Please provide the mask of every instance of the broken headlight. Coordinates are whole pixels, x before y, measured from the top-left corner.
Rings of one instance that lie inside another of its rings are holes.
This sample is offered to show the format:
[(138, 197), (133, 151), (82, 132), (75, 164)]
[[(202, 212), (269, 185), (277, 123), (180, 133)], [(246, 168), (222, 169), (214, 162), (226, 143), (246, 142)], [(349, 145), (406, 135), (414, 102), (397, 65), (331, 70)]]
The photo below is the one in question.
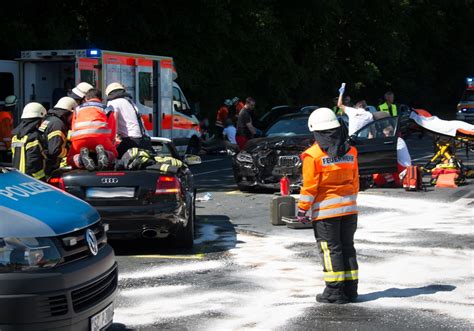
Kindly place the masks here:
[(237, 161), (244, 163), (253, 163), (253, 160), (252, 155), (251, 155), (248, 153), (242, 152), (237, 155)]
[(31, 271), (46, 268), (54, 267), (60, 261), (61, 256), (54, 243), (50, 238), (27, 238), (5, 237), (0, 239), (0, 272), (8, 272)]

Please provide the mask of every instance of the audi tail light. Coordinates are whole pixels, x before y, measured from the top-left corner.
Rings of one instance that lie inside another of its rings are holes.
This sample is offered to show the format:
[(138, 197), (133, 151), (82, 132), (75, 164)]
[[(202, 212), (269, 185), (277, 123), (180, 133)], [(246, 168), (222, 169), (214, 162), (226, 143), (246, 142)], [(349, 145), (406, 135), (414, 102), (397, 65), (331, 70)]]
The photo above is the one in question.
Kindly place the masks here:
[(65, 191), (65, 186), (63, 178), (58, 178), (52, 177), (54, 178), (50, 178), (48, 182), (49, 182), (49, 184), (58, 188), (64, 191)]
[(176, 194), (180, 192), (180, 184), (178, 180), (175, 176), (160, 176), (157, 182), (155, 193), (156, 194)]

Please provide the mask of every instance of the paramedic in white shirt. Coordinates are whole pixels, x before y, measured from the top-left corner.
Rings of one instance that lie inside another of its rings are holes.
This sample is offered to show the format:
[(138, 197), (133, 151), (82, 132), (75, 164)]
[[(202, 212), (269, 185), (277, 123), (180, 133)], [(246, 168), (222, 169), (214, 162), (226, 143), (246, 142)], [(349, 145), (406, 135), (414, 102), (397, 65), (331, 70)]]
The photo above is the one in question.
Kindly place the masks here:
[(349, 136), (353, 134), (366, 125), (370, 123), (374, 120), (373, 116), (370, 112), (365, 110), (366, 105), (365, 101), (359, 101), (354, 108), (343, 105), (343, 90), (341, 87), (342, 93), (339, 95), (337, 107), (340, 109), (348, 116), (349, 122), (348, 132)]
[(226, 123), (227, 125), (223, 132), (224, 137), (232, 144), (237, 144), (236, 139), (236, 128), (233, 123), (231, 119), (228, 119)]
[(129, 149), (135, 147), (148, 150), (153, 151), (150, 139), (146, 131), (137, 107), (132, 100), (130, 95), (126, 92), (125, 87), (119, 83), (110, 83), (107, 87), (105, 92), (108, 100), (107, 106), (112, 107), (115, 112), (117, 127), (117, 134), (119, 137), (120, 143), (117, 147), (119, 158)]

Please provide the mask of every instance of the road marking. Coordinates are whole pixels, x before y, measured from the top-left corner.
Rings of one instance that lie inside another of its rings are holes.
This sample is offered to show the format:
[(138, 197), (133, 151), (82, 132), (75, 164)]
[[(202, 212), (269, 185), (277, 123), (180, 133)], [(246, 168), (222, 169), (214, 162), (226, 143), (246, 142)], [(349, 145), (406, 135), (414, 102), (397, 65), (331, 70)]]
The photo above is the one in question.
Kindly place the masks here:
[(234, 190), (232, 191), (227, 192), (224, 194), (229, 195), (243, 195), (244, 193), (239, 190)]
[(232, 170), (232, 168), (222, 168), (224, 169), (220, 169), (206, 172), (195, 174), (194, 177), (198, 176), (205, 175), (213, 173), (227, 171)]
[(158, 254), (150, 255), (138, 255), (132, 256), (130, 257), (139, 258), (150, 258), (169, 259), (181, 259), (185, 260), (200, 259), (204, 259), (205, 255), (204, 253), (197, 253), (199, 254), (189, 255), (156, 255)]
[(202, 164), (207, 163), (220, 161), (224, 161), (226, 160), (222, 158), (220, 159), (214, 159), (202, 160), (201, 162)]

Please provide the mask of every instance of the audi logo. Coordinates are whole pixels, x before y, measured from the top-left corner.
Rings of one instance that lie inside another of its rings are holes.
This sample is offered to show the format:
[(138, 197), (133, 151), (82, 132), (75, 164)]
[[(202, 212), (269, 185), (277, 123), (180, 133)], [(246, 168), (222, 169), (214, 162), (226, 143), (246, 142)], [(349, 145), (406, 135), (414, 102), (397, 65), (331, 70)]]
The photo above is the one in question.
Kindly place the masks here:
[(106, 178), (101, 178), (101, 183), (104, 184), (115, 184), (119, 182), (118, 178), (108, 177)]

